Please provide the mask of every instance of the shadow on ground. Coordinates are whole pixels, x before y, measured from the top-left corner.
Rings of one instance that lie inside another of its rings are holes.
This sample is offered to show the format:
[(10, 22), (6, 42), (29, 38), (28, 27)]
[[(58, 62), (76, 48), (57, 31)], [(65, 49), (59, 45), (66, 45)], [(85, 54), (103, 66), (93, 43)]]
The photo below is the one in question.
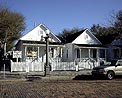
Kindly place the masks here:
[(101, 77), (89, 75), (78, 75), (72, 79), (75, 80), (102, 80), (100, 79), (104, 80), (107, 79), (105, 77)]
[[(86, 75), (78, 75), (74, 77), (73, 80), (107, 80), (107, 78), (102, 76), (98, 76)], [(122, 76), (117, 76), (113, 79), (119, 80), (117, 79), (121, 80), (120, 79), (122, 80)]]

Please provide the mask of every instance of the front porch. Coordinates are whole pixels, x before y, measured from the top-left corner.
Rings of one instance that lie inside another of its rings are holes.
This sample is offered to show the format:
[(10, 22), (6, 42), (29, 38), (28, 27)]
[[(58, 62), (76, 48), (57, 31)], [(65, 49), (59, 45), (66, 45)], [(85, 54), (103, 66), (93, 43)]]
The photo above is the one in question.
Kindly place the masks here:
[(87, 62), (87, 60), (90, 64), (92, 61), (93, 65), (91, 66), (96, 67), (94, 66), (99, 66), (101, 62), (105, 62), (106, 60), (106, 49), (107, 48), (96, 45), (78, 45), (76, 46), (75, 47), (75, 58), (74, 58), (76, 62)]
[[(94, 45), (94, 46), (89, 45), (85, 46), (75, 45), (69, 48), (59, 44), (50, 44), (49, 47), (49, 60), (51, 67), (51, 71), (62, 70), (71, 70), (78, 71), (84, 69), (92, 69), (93, 67), (100, 66), (100, 62), (105, 62), (106, 60), (106, 48), (104, 47), (99, 47)], [(11, 71), (23, 71), (28, 72), (33, 71), (31, 72), (38, 71), (44, 71), (44, 66), (46, 62), (46, 46), (44, 42), (44, 44), (40, 43), (37, 44), (37, 42), (33, 44), (34, 43), (26, 43), (24, 42), (22, 46), (22, 51), (23, 49), (22, 56), (22, 60), (21, 58), (20, 62), (12, 62), (11, 65)]]
[[(46, 44), (38, 41), (37, 42), (27, 41), (23, 41), (22, 46), (21, 44), (21, 48), (16, 47), (18, 48), (15, 48), (18, 50), (19, 49), (19, 51), (22, 51), (22, 59), (21, 57), (19, 61), (22, 62), (44, 62), (42, 63), (46, 62)], [(48, 52), (50, 61), (54, 60), (61, 59), (62, 55), (62, 49), (63, 45), (60, 43), (50, 43), (49, 46), (49, 54)]]

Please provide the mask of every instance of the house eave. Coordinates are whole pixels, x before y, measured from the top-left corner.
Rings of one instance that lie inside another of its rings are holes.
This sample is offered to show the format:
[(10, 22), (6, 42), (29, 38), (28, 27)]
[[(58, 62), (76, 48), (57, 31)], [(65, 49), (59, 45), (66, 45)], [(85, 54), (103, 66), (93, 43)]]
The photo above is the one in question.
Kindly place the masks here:
[(102, 49), (106, 49), (107, 47), (108, 46), (94, 44), (73, 44), (79, 47), (80, 48), (93, 48)]
[[(37, 41), (33, 42), (35, 41), (23, 41), (23, 45), (28, 46), (46, 46), (46, 42)], [(62, 46), (64, 45), (58, 42), (49, 42), (49, 46)]]

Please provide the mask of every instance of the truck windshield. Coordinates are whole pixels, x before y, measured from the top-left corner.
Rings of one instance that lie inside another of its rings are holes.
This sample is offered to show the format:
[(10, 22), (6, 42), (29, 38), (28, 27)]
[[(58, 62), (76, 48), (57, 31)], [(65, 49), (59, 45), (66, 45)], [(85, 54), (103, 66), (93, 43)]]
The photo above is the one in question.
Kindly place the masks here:
[(111, 65), (116, 65), (117, 60), (113, 60), (112, 62), (111, 60)]

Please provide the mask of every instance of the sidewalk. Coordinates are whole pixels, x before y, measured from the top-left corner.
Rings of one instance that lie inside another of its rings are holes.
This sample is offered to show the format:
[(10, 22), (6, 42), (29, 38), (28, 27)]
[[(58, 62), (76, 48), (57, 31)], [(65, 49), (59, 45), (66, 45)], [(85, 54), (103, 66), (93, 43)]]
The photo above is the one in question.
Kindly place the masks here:
[(70, 80), (74, 78), (75, 76), (82, 75), (91, 75), (91, 70), (82, 70), (78, 71), (77, 72), (75, 71), (50, 71), (49, 75), (44, 76), (44, 72), (27, 72), (29, 73), (25, 72), (5, 72), (5, 74), (2, 70), (0, 73), (0, 80), (4, 79), (4, 78), (9, 80), (14, 79), (25, 79), (29, 77), (30, 78), (36, 78), (34, 79), (38, 78), (42, 80), (50, 79), (51, 80), (56, 79), (61, 80), (65, 80), (70, 79)]

